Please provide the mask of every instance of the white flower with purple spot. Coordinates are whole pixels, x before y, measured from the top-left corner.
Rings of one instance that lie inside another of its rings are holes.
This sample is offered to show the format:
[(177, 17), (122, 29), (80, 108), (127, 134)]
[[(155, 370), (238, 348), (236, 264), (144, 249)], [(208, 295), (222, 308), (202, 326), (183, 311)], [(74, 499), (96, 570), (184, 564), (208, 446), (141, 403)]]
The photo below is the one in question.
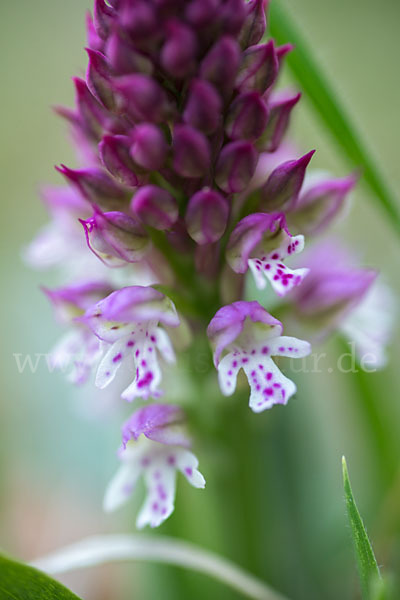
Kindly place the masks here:
[(310, 344), (305, 341), (281, 335), (283, 329), (281, 322), (274, 318), (256, 301), (251, 302), (239, 301), (221, 308), (210, 322), (207, 332), (214, 348), (214, 363), (218, 371), (219, 383), (223, 395), (231, 395), (235, 391), (238, 372), (243, 369), (248, 379), (251, 390), (249, 404), (253, 412), (260, 412), (277, 404), (286, 404), (288, 400), (296, 391), (295, 383), (283, 375), (272, 359), (273, 356), (284, 356), (294, 358), (301, 358), (307, 356), (311, 350)]
[(131, 286), (117, 290), (87, 310), (83, 318), (84, 322), (90, 327), (97, 337), (107, 343), (107, 350), (99, 366), (96, 377), (96, 387), (105, 388), (114, 378), (122, 365), (135, 372), (134, 380), (122, 393), (121, 397), (131, 402), (134, 398), (159, 397), (162, 393), (160, 386), (162, 375), (160, 357), (167, 363), (175, 363), (175, 354), (168, 334), (159, 324), (177, 328), (180, 322), (174, 305), (165, 295), (151, 287)]
[(302, 282), (310, 269), (304, 268), (292, 269), (282, 262), (292, 255), (300, 253), (304, 247), (304, 239), (303, 235), (292, 236), (287, 228), (284, 213), (256, 213), (246, 217), (240, 221), (231, 234), (226, 253), (227, 260), (233, 270), (238, 273), (245, 273), (248, 269), (252, 272), (257, 288), (264, 289), (269, 281), (276, 294), (283, 296)]
[(105, 511), (113, 511), (125, 503), (133, 492), (140, 477), (144, 478), (147, 491), (146, 499), (138, 515), (136, 524), (139, 529), (147, 525), (154, 527), (158, 526), (171, 515), (174, 509), (177, 470), (181, 472), (193, 487), (205, 488), (205, 479), (198, 470), (198, 460), (188, 449), (190, 442), (183, 429), (184, 413), (179, 407), (174, 405), (153, 404), (137, 410), (123, 425), (123, 445), (119, 453), (121, 466), (107, 488), (103, 505)]

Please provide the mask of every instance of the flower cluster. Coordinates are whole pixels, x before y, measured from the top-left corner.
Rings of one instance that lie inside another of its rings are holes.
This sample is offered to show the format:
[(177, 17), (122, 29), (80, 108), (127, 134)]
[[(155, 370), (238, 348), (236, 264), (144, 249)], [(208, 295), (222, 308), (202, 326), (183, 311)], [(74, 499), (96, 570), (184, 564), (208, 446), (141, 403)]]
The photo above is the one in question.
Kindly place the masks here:
[[(284, 325), (266, 310), (270, 303), (282, 318), (310, 325), (310, 336), (342, 326), (354, 336), (355, 325), (345, 321), (370, 289), (376, 273), (335, 264), (337, 249), (313, 250), (301, 261), (305, 237), (321, 233), (341, 211), (356, 180), (352, 176), (341, 179), (306, 172), (314, 151), (300, 156), (284, 139), (291, 115), (301, 95), (276, 88), (285, 54), (292, 49), (266, 39), (265, 0), (94, 0), (94, 14), (87, 17), (87, 44), (88, 64), (86, 79), (75, 78), (76, 102), (75, 109), (56, 109), (69, 123), (79, 162), (78, 168), (57, 167), (67, 186), (46, 188), (43, 196), (53, 220), (25, 252), (28, 261), (39, 268), (57, 266), (63, 278), (62, 288), (45, 291), (68, 332), (54, 350), (51, 357), (56, 367), (68, 364), (70, 380), (81, 384), (94, 374), (95, 386), (105, 389), (114, 379), (123, 400), (158, 400), (163, 394), (163, 371), (175, 363), (175, 349), (191, 342), (188, 331), (209, 336), (222, 394), (234, 393), (239, 372), (242, 368), (250, 385), (250, 407), (256, 413), (288, 401), (297, 386), (282, 373), (271, 357), (301, 358), (310, 352), (309, 342), (282, 335)], [(173, 510), (176, 470), (180, 470), (194, 487), (204, 486), (185, 428), (183, 409), (171, 404), (147, 404), (137, 410), (123, 426), (123, 444), (119, 453), (121, 467), (106, 493), (105, 508), (112, 511), (127, 498), (142, 473), (149, 493), (136, 524), (158, 526)], [(378, 364), (383, 363), (380, 340), (373, 333)], [(248, 285), (250, 272), (256, 288)]]

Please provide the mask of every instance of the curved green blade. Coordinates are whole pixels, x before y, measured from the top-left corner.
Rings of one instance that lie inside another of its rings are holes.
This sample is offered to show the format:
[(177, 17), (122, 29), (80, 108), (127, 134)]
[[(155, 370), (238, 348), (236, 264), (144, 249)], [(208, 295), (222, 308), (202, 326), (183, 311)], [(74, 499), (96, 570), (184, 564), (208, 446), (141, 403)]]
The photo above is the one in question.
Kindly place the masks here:
[(9, 559), (0, 555), (0, 596), (1, 600), (80, 600), (79, 598), (62, 585), (41, 572), (33, 568)]
[(377, 583), (381, 578), (380, 571), (361, 517), (354, 499), (347, 468), (345, 457), (342, 458), (343, 476), (343, 480), (346, 504), (356, 555), (360, 580), (364, 600), (372, 600), (376, 596), (373, 590), (375, 590)]
[(395, 230), (400, 236), (400, 213), (398, 205), (373, 159), (360, 140), (360, 136), (342, 106), (334, 91), (319, 66), (300, 33), (279, 0), (273, 0), (269, 6), (270, 18), (270, 33), (278, 44), (290, 43), (295, 45), (295, 49), (286, 58), (289, 67), (293, 75), (300, 85), (336, 141), (340, 146), (353, 166), (361, 168), (363, 172), (363, 179), (373, 193)]

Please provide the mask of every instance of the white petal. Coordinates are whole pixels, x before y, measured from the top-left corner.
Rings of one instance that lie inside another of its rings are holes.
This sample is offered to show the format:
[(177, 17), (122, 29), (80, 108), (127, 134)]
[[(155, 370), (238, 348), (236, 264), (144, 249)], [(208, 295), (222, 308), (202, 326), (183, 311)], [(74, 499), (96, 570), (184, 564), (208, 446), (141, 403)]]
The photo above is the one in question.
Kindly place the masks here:
[(155, 344), (160, 353), (166, 362), (172, 364), (176, 362), (175, 353), (172, 344), (168, 335), (161, 327), (157, 327), (154, 332)]
[(197, 468), (199, 463), (197, 458), (194, 454), (187, 450), (183, 449), (176, 450), (176, 466), (182, 473), (193, 487), (200, 488), (204, 488), (206, 483), (204, 477)]
[(296, 391), (296, 386), (292, 381), (283, 375), (270, 357), (258, 354), (251, 357), (244, 367), (251, 389), (249, 404), (250, 408), (255, 412), (260, 412), (270, 408), (276, 404), (286, 404), (288, 400)]
[(134, 489), (142, 470), (139, 460), (122, 464), (113, 478), (110, 482), (106, 490), (103, 503), (103, 507), (104, 511), (109, 512), (114, 511), (126, 502)]
[(226, 397), (233, 394), (236, 388), (237, 375), (240, 368), (241, 368), (240, 359), (237, 353), (232, 352), (224, 357), (220, 362), (218, 366), (218, 376), (220, 388), (222, 392)]
[(95, 384), (98, 388), (102, 389), (111, 383), (122, 363), (131, 357), (133, 350), (131, 346), (134, 342), (130, 337), (124, 337), (113, 343), (103, 358), (98, 368)]
[(309, 342), (292, 337), (286, 336), (280, 336), (268, 341), (268, 354), (272, 356), (284, 356), (294, 358), (301, 358), (309, 355), (311, 351), (311, 346)]
[(140, 529), (148, 524), (152, 527), (157, 527), (166, 519), (170, 516), (174, 509), (176, 474), (175, 466), (169, 463), (169, 456), (166, 454), (160, 456), (158, 460), (153, 460), (150, 466), (145, 469), (145, 481), (147, 489), (147, 495), (144, 503), (138, 515), (136, 523), (137, 528)]

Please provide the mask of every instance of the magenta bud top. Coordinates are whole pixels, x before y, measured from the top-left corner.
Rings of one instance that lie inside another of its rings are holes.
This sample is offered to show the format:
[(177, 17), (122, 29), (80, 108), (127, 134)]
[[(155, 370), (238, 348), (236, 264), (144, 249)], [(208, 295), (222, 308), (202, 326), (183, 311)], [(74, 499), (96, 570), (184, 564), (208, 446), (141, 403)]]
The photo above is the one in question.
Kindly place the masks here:
[(226, 133), (232, 139), (245, 139), (250, 141), (254, 141), (262, 135), (268, 120), (268, 108), (258, 92), (250, 92), (239, 95), (232, 104), (226, 120)]
[(195, 178), (204, 176), (210, 168), (210, 147), (207, 139), (204, 134), (187, 125), (176, 125), (173, 134), (173, 165), (176, 172), (183, 177)]
[(267, 125), (260, 142), (263, 148), (269, 152), (274, 152), (280, 144), (288, 128), (291, 112), (294, 107), (298, 102), (301, 96), (301, 94), (292, 95), (285, 92), (270, 98), (268, 105), (269, 109), (269, 117)]
[(200, 67), (200, 76), (210, 82), (227, 97), (232, 91), (238, 70), (240, 61), (240, 49), (236, 40), (229, 36), (225, 36), (214, 44), (203, 60)]
[(91, 92), (104, 107), (111, 111), (115, 111), (116, 107), (116, 102), (112, 85), (111, 74), (111, 70), (106, 58), (101, 52), (95, 51), (89, 48), (85, 48), (89, 57), (89, 61), (86, 75), (86, 79), (88, 87)]
[(307, 167), (315, 151), (313, 150), (297, 160), (293, 160), (285, 162), (280, 165), (272, 172), (267, 181), (261, 189), (261, 209), (268, 212), (275, 209), (284, 210), (292, 210), (296, 204), (300, 190), (302, 186)]
[(126, 196), (125, 190), (117, 185), (117, 183), (105, 172), (100, 169), (94, 168), (73, 170), (63, 165), (55, 169), (64, 176), (70, 183), (76, 187), (83, 197), (92, 204), (97, 204), (102, 207), (109, 208), (113, 206), (120, 205), (125, 200)]
[(202, 245), (215, 242), (222, 236), (226, 228), (229, 212), (229, 205), (227, 200), (221, 194), (214, 190), (205, 188), (192, 196), (188, 205), (185, 220), (189, 234), (198, 244)]
[(191, 83), (187, 101), (183, 115), (184, 121), (193, 127), (202, 131), (206, 134), (211, 134), (216, 130), (221, 120), (222, 101), (218, 93), (213, 85), (207, 81), (199, 79), (194, 79)]
[(123, 184), (132, 187), (136, 187), (139, 182), (138, 176), (134, 173), (135, 166), (132, 160), (129, 152), (130, 148), (130, 140), (128, 136), (116, 135), (117, 136), (105, 135), (99, 145), (99, 151), (102, 162), (110, 173)]
[(162, 132), (157, 126), (150, 123), (142, 123), (137, 126), (132, 134), (133, 142), (130, 149), (130, 154), (135, 163), (148, 170), (156, 170), (162, 167), (165, 161), (168, 149), (168, 145)]
[(147, 185), (142, 187), (137, 191), (132, 200), (131, 205), (132, 210), (144, 224), (159, 230), (165, 230), (170, 228), (176, 221), (178, 217), (178, 206), (174, 197), (166, 190), (155, 185)]
[(165, 117), (168, 107), (166, 94), (160, 85), (154, 80), (146, 75), (140, 74), (124, 75), (116, 79), (114, 83), (118, 99), (119, 111), (125, 112), (137, 122), (147, 121), (154, 122), (161, 122)]
[(162, 66), (168, 74), (175, 78), (179, 79), (183, 78), (189, 74), (194, 70), (197, 45), (196, 37), (193, 31), (187, 26), (177, 21), (172, 21), (168, 23), (166, 40), (162, 48), (160, 57)]
[(274, 43), (271, 39), (268, 43), (252, 46), (245, 50), (240, 67), (238, 76), (236, 80), (236, 86), (242, 91), (256, 91), (263, 93), (270, 88), (275, 81), (279, 70), (279, 65)]
[(185, 10), (185, 16), (188, 22), (195, 26), (200, 27), (207, 25), (213, 21), (216, 15), (218, 7), (218, 0), (190, 0)]
[(151, 75), (153, 71), (153, 65), (149, 57), (138, 51), (132, 46), (126, 38), (121, 36), (116, 30), (108, 37), (106, 48), (106, 53), (110, 64), (112, 68), (117, 75), (123, 75), (133, 73), (140, 73), (148, 75)]
[(115, 19), (115, 11), (103, 0), (94, 0), (94, 26), (96, 31), (98, 35), (102, 40), (106, 40), (109, 34), (111, 28)]
[(237, 193), (243, 191), (246, 187), (254, 174), (257, 163), (257, 153), (254, 147), (251, 143), (244, 141), (235, 141), (224, 146), (219, 156), (216, 167), (216, 181), (219, 187), (227, 193)]
[(262, 38), (266, 29), (266, 0), (250, 0), (246, 5), (247, 14), (242, 28), (240, 34), (239, 39), (241, 46), (245, 48), (257, 44)]
[(84, 229), (88, 246), (91, 250), (102, 262), (111, 267), (118, 267), (123, 266), (126, 262), (133, 263), (141, 261), (148, 250), (150, 245), (150, 241), (145, 231), (139, 222), (124, 213), (115, 211), (103, 213), (96, 206), (94, 214), (90, 219), (80, 221)]

